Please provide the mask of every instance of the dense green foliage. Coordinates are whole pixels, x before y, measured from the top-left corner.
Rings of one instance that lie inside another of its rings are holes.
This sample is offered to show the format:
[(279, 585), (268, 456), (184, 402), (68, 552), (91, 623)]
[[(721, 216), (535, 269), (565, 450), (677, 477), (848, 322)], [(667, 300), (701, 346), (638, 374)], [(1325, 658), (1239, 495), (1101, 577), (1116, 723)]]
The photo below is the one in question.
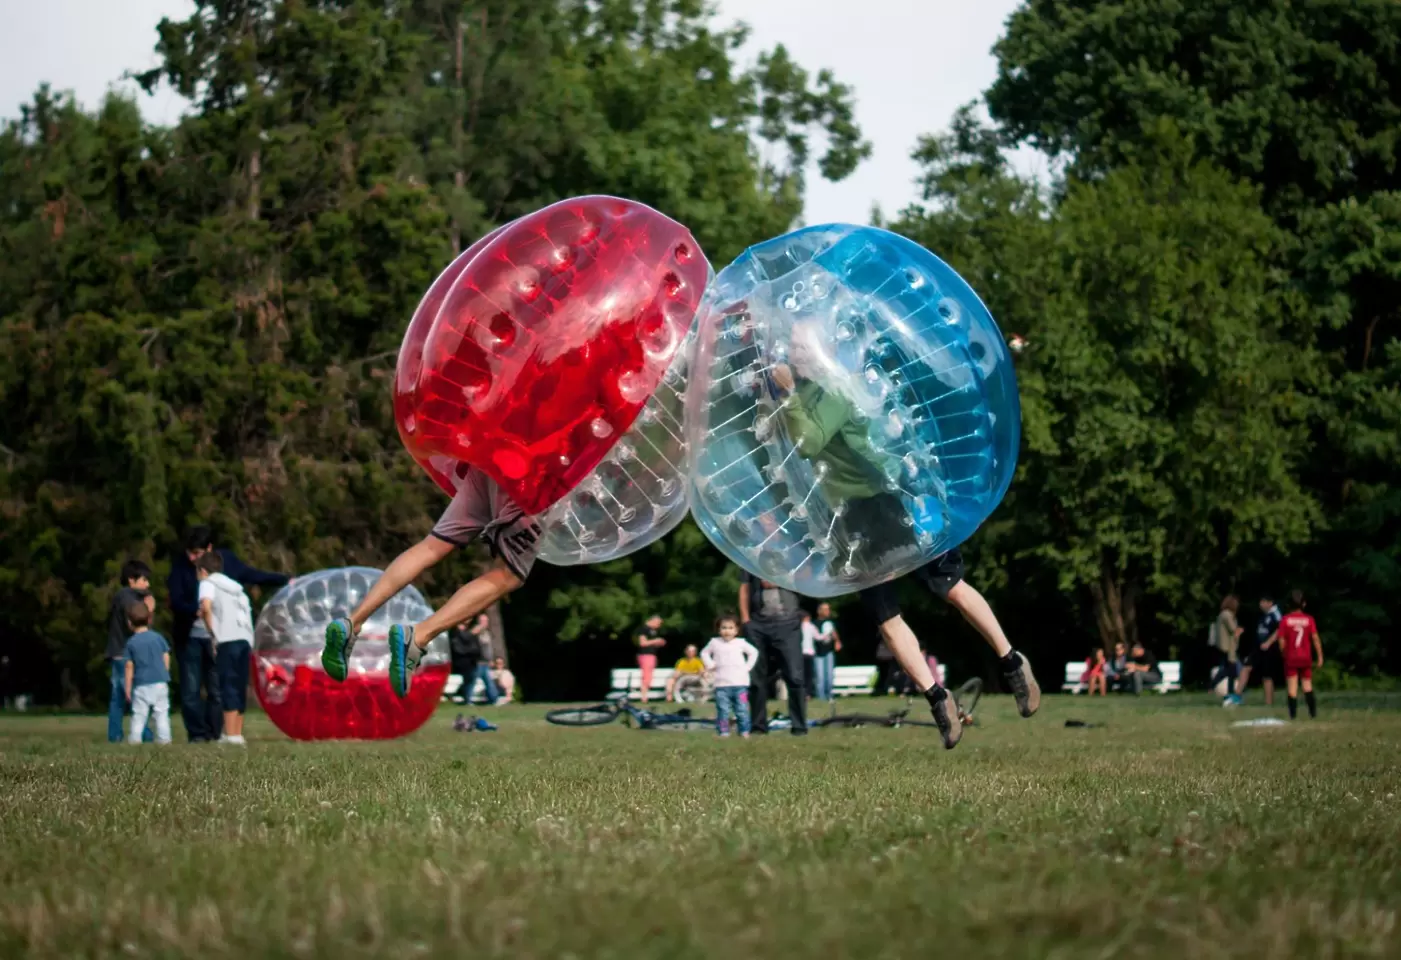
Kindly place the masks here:
[[(690, 225), (716, 264), (791, 226), (801, 212), (805, 170), (840, 179), (869, 153), (853, 118), (853, 93), (827, 72), (808, 73), (780, 46), (742, 65), (743, 28), (722, 25), (701, 0), (199, 0), (190, 19), (160, 25), (161, 66), (141, 81), (169, 80), (194, 106), (173, 129), (143, 125), (136, 104), (114, 96), (91, 114), (43, 88), (0, 137), (0, 640), (29, 686), (49, 699), (101, 694), (102, 617), (117, 566), (128, 553), (163, 563), (183, 526), (200, 519), (255, 564), (294, 571), (356, 561), (380, 566), (426, 530), (443, 500), (398, 447), (387, 388), (402, 330), (419, 295), (454, 252), (496, 225), (565, 196), (601, 191), (638, 198)], [(1331, 650), (1350, 670), (1401, 669), (1390, 635), (1401, 620), (1401, 198), (1395, 153), (1401, 122), (1401, 7), (1390, 3), (1064, 2), (1029, 0), (1007, 24), (986, 127), (962, 110), (947, 133), (921, 140), (922, 195), (891, 225), (949, 259), (1030, 347), (1019, 357), (1025, 436), (1018, 477), (1003, 507), (968, 546), (974, 577), (1048, 678), (1095, 641), (1140, 636), (1163, 653), (1205, 660), (1200, 637), (1221, 593), (1309, 588)], [(691, 524), (638, 556), (583, 570), (539, 567), (528, 591), (506, 605), (511, 651), (532, 695), (563, 695), (594, 687), (626, 648), (626, 630), (655, 608), (691, 638), (734, 599), (734, 574)], [(933, 599), (910, 594), (909, 617), (961, 673), (988, 666), (975, 645), (949, 643), (956, 620)], [(1017, 177), (1002, 151), (1022, 142), (1057, 155), (1064, 175), (1048, 185)], [(469, 555), (434, 572), (427, 591), (440, 598), (481, 560)], [(851, 657), (869, 655), (870, 625), (845, 602)]]
[[(1216, 582), (1217, 588), (1304, 585), (1315, 597), (1314, 607), (1354, 664), (1398, 663), (1394, 634), (1401, 612), (1401, 333), (1401, 8), (1384, 0), (1237, 3), (1230, 0), (1119, 0), (1115, 2), (1029, 0), (1011, 18), (998, 48), (999, 76), (986, 99), (1005, 143), (1030, 143), (1068, 162), (1069, 181), (1095, 181), (1138, 159), (1169, 124), (1189, 140), (1197, 156), (1254, 185), (1281, 234), (1266, 262), (1278, 272), (1271, 283), (1284, 308), (1279, 329), (1294, 383), (1281, 396), (1291, 418), (1304, 418), (1306, 435), (1239, 433), (1231, 463), (1242, 467), (1261, 454), (1246, 445), (1289, 443), (1297, 457), (1296, 474), (1321, 514), (1309, 538), (1272, 536), (1263, 546), (1290, 548), (1284, 558), (1261, 552)], [(1250, 531), (1256, 506), (1226, 503)]]
[[(0, 136), (0, 389), (4, 522), (0, 546), (0, 631), (21, 664), (42, 644), (68, 695), (101, 689), (102, 617), (116, 568), (127, 553), (160, 561), (187, 523), (201, 519), (254, 563), (295, 571), (354, 561), (382, 565), (429, 526), (441, 497), (398, 448), (386, 387), (406, 317), (453, 250), (497, 224), (569, 195), (610, 191), (648, 202), (690, 225), (713, 256), (731, 257), (753, 238), (782, 232), (798, 214), (811, 133), (824, 134), (823, 174), (842, 177), (865, 155), (847, 90), (825, 73), (812, 78), (777, 47), (748, 70), (733, 61), (744, 32), (720, 30), (695, 0), (530, 3), (206, 0), (187, 22), (161, 24), (163, 67), (142, 81), (167, 77), (195, 108), (174, 130), (145, 128), (134, 104), (113, 98), (93, 117), (44, 90)], [(630, 599), (588, 619), (595, 630), (621, 627), (669, 574), (665, 548), (607, 575)], [(471, 558), (441, 570), (427, 586), (440, 595), (471, 568)], [(555, 627), (527, 622), (522, 635), (550, 645)], [(667, 612), (706, 608), (671, 598)]]

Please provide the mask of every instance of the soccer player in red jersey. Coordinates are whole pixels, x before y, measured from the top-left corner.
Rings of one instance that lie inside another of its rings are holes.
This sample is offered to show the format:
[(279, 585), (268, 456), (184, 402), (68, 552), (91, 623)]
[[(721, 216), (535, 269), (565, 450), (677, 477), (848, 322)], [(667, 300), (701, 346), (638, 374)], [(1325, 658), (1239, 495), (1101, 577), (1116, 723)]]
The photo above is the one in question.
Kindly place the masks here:
[(1310, 718), (1316, 717), (1316, 703), (1312, 682), (1312, 670), (1323, 665), (1324, 661), (1320, 635), (1313, 617), (1304, 612), (1304, 599), (1302, 591), (1296, 590), (1292, 593), (1291, 612), (1282, 619), (1277, 629), (1262, 646), (1263, 651), (1276, 642), (1280, 643), (1283, 655), (1290, 719), (1297, 717), (1298, 693), (1301, 679)]

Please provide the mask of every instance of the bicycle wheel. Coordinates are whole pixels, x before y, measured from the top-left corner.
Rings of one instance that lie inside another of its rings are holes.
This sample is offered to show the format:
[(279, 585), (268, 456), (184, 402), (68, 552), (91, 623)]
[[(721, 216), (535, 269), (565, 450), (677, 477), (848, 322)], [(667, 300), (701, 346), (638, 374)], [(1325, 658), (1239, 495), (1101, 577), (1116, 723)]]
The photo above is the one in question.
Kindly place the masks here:
[(557, 709), (546, 713), (545, 718), (547, 722), (557, 725), (578, 727), (602, 725), (612, 722), (618, 715), (617, 709), (611, 704), (602, 703), (590, 705)]

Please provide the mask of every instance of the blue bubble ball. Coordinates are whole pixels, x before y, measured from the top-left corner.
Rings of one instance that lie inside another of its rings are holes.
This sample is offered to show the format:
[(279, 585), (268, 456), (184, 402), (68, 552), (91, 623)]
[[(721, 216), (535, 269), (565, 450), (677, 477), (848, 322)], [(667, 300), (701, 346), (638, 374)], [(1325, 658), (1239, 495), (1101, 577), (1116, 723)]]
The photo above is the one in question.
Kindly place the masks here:
[(810, 597), (836, 596), (894, 579), (966, 540), (1001, 502), (1014, 472), (1020, 432), (1020, 406), (1011, 355), (990, 313), (967, 283), (941, 259), (904, 237), (873, 227), (827, 225), (802, 229), (752, 247), (717, 276), (703, 309), (685, 410), (692, 512), (705, 535), (734, 562), (755, 574)]

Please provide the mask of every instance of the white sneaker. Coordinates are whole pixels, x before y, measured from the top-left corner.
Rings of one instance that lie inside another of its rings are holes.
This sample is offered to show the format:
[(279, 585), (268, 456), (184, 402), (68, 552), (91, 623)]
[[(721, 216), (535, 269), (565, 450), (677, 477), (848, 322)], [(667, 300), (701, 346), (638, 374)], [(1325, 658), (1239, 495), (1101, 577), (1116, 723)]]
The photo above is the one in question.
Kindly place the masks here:
[(242, 746), (246, 746), (246, 739), (241, 735), (234, 735), (221, 738), (226, 742), (232, 745)]

